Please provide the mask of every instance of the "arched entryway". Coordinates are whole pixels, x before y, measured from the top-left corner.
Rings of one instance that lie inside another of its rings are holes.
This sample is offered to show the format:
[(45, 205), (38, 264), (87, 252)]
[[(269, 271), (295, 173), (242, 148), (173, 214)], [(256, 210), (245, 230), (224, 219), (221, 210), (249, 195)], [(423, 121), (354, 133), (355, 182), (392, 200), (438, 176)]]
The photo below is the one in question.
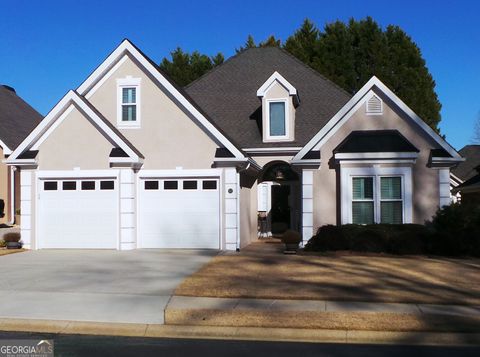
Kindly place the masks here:
[(258, 213), (260, 218), (259, 233), (259, 237), (278, 236), (288, 229), (300, 231), (301, 203), (301, 187), (299, 174), (287, 163), (283, 161), (273, 161), (265, 165), (258, 179)]

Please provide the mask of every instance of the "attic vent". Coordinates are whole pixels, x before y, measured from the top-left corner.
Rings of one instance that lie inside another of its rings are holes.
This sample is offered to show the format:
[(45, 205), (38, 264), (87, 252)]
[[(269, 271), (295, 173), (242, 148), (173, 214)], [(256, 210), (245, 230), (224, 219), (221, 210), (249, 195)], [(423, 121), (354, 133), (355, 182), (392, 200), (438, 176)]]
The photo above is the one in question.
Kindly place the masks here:
[(367, 104), (366, 113), (375, 115), (378, 114), (382, 114), (383, 112), (383, 105), (382, 101), (378, 96), (374, 95), (372, 95), (372, 97), (368, 100)]

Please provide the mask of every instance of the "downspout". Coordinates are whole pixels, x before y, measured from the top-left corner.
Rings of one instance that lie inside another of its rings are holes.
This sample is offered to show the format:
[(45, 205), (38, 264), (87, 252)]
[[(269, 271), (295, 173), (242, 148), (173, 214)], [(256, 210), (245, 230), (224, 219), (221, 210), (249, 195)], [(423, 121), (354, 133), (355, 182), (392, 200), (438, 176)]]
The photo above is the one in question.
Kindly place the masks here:
[(11, 165), (10, 170), (10, 219), (8, 223), (9, 225), (13, 225), (15, 221), (15, 175), (16, 167)]

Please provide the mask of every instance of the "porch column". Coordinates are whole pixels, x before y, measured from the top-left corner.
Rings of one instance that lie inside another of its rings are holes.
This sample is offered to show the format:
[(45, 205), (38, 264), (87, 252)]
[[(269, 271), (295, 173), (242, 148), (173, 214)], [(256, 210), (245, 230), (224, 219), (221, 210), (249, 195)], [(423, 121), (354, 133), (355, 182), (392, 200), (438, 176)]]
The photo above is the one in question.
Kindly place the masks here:
[(305, 245), (310, 238), (312, 237), (313, 233), (313, 170), (309, 170), (303, 169), (302, 172), (302, 234), (303, 244)]
[(34, 225), (32, 211), (32, 198), (35, 194), (35, 187), (33, 183), (35, 175), (34, 175), (32, 170), (24, 169), (22, 168), (20, 172), (20, 190), (21, 194), (20, 209), (21, 218), (20, 221), (20, 233), (24, 248), (29, 249), (38, 249), (37, 244), (33, 245), (34, 235), (33, 229)]
[(136, 189), (135, 184), (135, 174), (133, 170), (129, 168), (123, 168), (119, 170), (120, 174), (119, 176), (120, 194), (120, 208), (119, 206), (120, 214), (120, 250), (130, 250), (136, 248), (136, 210), (135, 193)]
[(450, 169), (448, 168), (441, 168), (438, 170), (439, 180), (439, 204), (440, 208), (451, 204), (452, 200), (450, 189)]
[(225, 250), (236, 250), (239, 240), (239, 211), (238, 207), (239, 199), (238, 201), (239, 189), (239, 176), (237, 173), (235, 168), (225, 168), (224, 171), (224, 212)]

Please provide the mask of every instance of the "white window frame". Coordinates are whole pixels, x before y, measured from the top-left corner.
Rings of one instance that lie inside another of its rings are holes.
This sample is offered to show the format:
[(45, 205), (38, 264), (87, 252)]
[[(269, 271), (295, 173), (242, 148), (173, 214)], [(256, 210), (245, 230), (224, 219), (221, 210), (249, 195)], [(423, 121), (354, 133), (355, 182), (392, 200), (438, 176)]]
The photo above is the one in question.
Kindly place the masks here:
[[(129, 128), (140, 128), (141, 126), (141, 78), (135, 78), (128, 76), (125, 78), (117, 79), (117, 127), (126, 129)], [(136, 121), (122, 121), (122, 109), (123, 105), (133, 105), (131, 104), (123, 104), (123, 88), (135, 88), (136, 92), (136, 104), (135, 102), (136, 110)]]
[[(266, 129), (265, 127), (266, 132), (265, 135), (266, 141), (275, 141), (290, 140), (290, 106), (290, 102), (289, 98), (273, 98), (265, 100), (266, 110)], [(274, 136), (270, 135), (270, 103), (284, 103), (285, 107), (285, 135), (278, 136)]]
[[(369, 167), (341, 167), (341, 218), (342, 224), (347, 224), (352, 223), (353, 217), (353, 177), (374, 177), (373, 184), (374, 212), (374, 222), (380, 223), (381, 219), (380, 204), (382, 200), (380, 192), (380, 183), (381, 177), (401, 177), (402, 201), (402, 223), (413, 223), (412, 212), (413, 212), (412, 199), (413, 194), (412, 187), (412, 167)], [(382, 201), (393, 201), (391, 199)]]

